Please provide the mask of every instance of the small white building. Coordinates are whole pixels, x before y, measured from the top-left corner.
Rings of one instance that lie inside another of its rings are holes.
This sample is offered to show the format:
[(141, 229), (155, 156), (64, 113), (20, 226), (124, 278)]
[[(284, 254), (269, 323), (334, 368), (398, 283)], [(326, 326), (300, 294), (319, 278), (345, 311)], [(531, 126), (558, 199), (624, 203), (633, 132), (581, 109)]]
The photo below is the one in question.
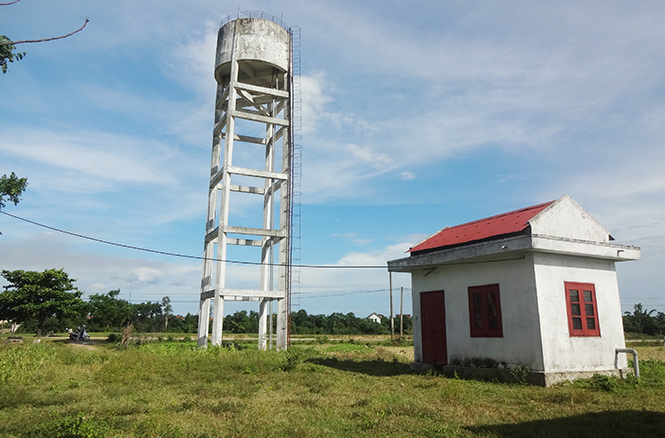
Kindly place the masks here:
[(368, 316), (365, 318), (380, 324), (382, 319), (381, 316), (373, 312)]
[(459, 374), (510, 378), (511, 369), (527, 374), (532, 383), (548, 386), (557, 382), (597, 374), (615, 374), (627, 364), (625, 355), (617, 355), (615, 350), (625, 345), (615, 262), (640, 259), (640, 248), (613, 244), (611, 234), (567, 195), (558, 200), (452, 227), (445, 228), (410, 249), (410, 257), (388, 261), (389, 272), (411, 272), (413, 309), (414, 368), (437, 366), (455, 370)]

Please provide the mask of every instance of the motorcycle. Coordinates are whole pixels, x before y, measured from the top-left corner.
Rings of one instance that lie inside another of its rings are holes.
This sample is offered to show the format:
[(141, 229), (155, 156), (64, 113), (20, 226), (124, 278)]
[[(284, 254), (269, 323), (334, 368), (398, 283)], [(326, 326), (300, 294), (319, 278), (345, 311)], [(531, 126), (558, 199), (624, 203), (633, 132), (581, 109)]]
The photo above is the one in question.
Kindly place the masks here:
[(90, 337), (86, 331), (84, 326), (79, 326), (77, 331), (76, 332), (71, 329), (67, 328), (68, 335), (70, 340), (77, 341), (81, 340), (85, 341), (89, 341)]

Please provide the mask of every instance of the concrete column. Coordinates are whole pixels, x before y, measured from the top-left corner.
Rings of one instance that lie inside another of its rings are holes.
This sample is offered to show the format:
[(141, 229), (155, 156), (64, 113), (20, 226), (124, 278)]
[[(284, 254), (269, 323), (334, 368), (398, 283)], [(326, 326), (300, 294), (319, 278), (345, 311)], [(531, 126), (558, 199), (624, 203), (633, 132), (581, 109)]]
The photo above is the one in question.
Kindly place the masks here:
[(198, 347), (206, 348), (207, 346), (209, 319), (210, 303), (210, 299), (201, 300), (200, 305), (198, 327), (198, 336), (197, 343)]
[(261, 299), (259, 306), (259, 318), (258, 341), (258, 350), (266, 350), (267, 342), (267, 332), (268, 310), (268, 299)]
[(276, 342), (276, 350), (287, 350), (287, 305), (286, 298), (277, 300), (277, 313)]

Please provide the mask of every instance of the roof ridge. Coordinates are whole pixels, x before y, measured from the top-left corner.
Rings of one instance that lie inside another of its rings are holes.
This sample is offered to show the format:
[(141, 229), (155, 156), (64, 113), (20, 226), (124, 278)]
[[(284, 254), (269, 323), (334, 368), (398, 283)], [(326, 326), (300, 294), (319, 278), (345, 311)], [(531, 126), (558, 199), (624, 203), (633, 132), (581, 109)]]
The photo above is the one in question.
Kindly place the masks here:
[(458, 227), (465, 226), (480, 222), (484, 222), (491, 219), (494, 219), (526, 211), (543, 207), (548, 206), (554, 203), (556, 201), (551, 201), (543, 203), (523, 208), (507, 212), (467, 222), (445, 228), (439, 231), (450, 230)]

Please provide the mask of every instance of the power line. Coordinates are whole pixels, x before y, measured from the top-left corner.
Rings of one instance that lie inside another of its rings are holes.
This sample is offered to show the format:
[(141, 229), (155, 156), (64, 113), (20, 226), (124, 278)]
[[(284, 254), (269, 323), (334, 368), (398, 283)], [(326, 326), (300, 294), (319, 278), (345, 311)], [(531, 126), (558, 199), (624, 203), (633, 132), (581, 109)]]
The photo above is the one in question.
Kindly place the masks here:
[[(343, 291), (345, 290), (331, 291), (316, 291), (318, 290), (302, 291), (298, 293), (305, 295), (309, 295), (305, 298), (332, 297), (346, 295), (368, 294), (372, 293), (387, 292), (391, 289), (375, 289), (373, 290), (351, 290)], [(163, 294), (146, 293), (141, 296), (148, 297), (162, 297)], [(407, 287), (403, 287), (405, 291), (411, 291), (411, 288)], [(182, 302), (180, 301), (172, 301), (170, 302)]]
[[(280, 264), (232, 260), (224, 260), (213, 258), (161, 251), (113, 242), (84, 235), (60, 229), (4, 212), (0, 211), (4, 215), (53, 231), (64, 234), (96, 242), (113, 246), (167, 256), (199, 260), (206, 260), (221, 261), (229, 263), (245, 265), (261, 265), (280, 266)], [(387, 265), (324, 265), (302, 264), (293, 265), (301, 268), (324, 269), (387, 269)]]

